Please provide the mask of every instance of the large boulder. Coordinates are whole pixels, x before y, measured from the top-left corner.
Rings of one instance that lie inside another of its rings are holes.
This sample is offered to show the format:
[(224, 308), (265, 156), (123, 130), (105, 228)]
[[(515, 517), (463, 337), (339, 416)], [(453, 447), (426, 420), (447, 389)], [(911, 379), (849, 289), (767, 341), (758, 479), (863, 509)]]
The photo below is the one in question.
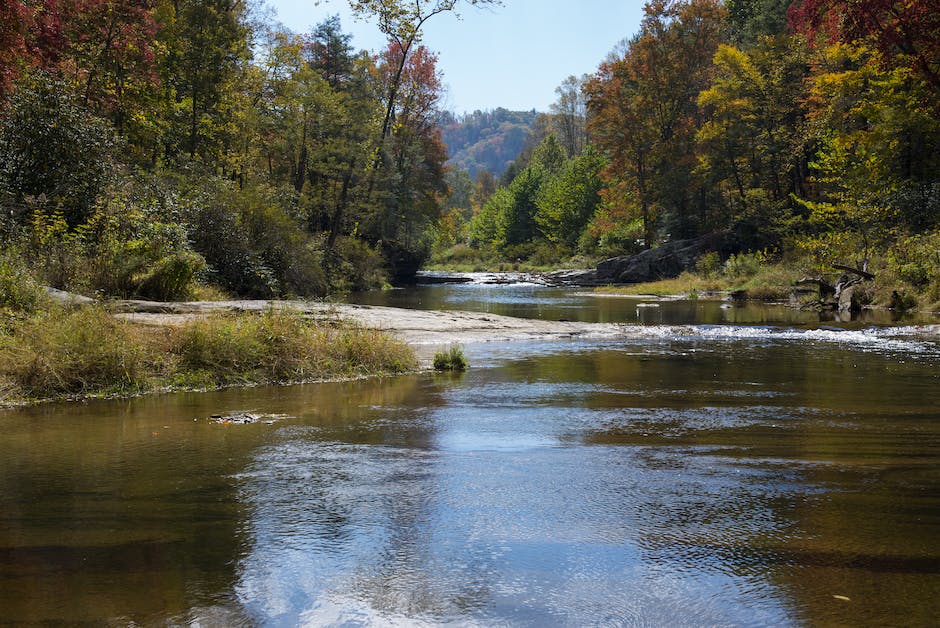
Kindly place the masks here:
[(718, 232), (691, 239), (668, 242), (658, 247), (646, 250), (636, 255), (618, 257), (605, 260), (598, 264), (596, 272), (596, 282), (601, 283), (640, 283), (676, 277), (684, 271), (694, 268), (696, 260), (707, 252), (716, 251), (723, 257), (735, 252), (735, 242), (732, 234), (728, 232)]

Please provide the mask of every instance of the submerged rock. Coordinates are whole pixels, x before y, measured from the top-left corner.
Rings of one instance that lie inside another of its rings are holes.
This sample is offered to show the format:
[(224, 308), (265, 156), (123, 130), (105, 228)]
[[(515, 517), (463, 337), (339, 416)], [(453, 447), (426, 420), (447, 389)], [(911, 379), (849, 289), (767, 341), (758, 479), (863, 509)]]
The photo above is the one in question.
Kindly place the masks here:
[(220, 414), (214, 414), (210, 416), (210, 422), (216, 423), (222, 425), (244, 425), (257, 423), (261, 422), (269, 425), (280, 419), (285, 418), (285, 415), (268, 414), (260, 413), (238, 412), (226, 415)]

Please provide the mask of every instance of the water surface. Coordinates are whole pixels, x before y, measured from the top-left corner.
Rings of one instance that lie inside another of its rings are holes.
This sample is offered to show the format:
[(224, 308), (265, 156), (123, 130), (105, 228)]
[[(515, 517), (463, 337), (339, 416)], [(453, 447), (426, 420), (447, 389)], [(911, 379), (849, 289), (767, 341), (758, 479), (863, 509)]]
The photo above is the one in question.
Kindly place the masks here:
[[(0, 623), (291, 625), (932, 625), (940, 614), (940, 347), (936, 328), (780, 320), (695, 320), (698, 303), (686, 303), (687, 314), (641, 325), (630, 340), (478, 344), (466, 347), (473, 369), (462, 377), (423, 375), (355, 382), (156, 396), (125, 401), (46, 406), (0, 413)], [(208, 421), (211, 414), (246, 410), (271, 415), (265, 423), (225, 426)], [(582, 296), (538, 292), (551, 313)], [(460, 290), (445, 286), (441, 298), (460, 300)], [(581, 307), (584, 319), (608, 315)]]

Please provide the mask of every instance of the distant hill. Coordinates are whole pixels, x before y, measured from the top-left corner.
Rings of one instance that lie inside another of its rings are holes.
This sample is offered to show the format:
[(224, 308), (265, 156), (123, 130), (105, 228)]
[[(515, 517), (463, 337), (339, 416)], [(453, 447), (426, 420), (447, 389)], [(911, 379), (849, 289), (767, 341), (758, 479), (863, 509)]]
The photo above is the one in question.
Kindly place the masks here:
[(519, 154), (525, 145), (528, 134), (539, 114), (535, 111), (511, 111), (501, 108), (486, 112), (478, 111), (460, 116), (456, 116), (449, 112), (443, 112), (439, 122), (450, 157), (450, 164), (468, 171), (474, 178), (479, 170), (487, 170), (498, 178)]

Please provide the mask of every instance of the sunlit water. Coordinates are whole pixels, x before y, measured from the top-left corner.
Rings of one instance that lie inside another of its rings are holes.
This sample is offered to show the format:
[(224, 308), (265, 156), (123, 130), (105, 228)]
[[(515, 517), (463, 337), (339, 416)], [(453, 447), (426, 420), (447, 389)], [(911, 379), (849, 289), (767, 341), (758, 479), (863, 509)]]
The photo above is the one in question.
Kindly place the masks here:
[[(591, 305), (590, 297), (538, 287), (487, 286), (492, 302), (548, 318), (627, 321), (632, 313), (659, 310), (663, 319), (644, 321), (624, 340), (476, 344), (466, 347), (473, 369), (462, 377), (423, 375), (369, 381), (149, 397), (127, 401), (48, 406), (0, 413), (0, 624), (377, 625), (639, 625), (644, 626), (935, 625), (940, 607), (940, 343), (938, 328), (916, 321), (822, 321), (805, 314), (691, 302), (643, 306), (624, 300)], [(431, 288), (439, 304), (486, 303), (469, 285)], [(267, 423), (225, 426), (208, 421), (209, 415), (242, 410), (272, 415)], [(366, 297), (407, 302), (408, 292)], [(426, 300), (429, 289), (417, 289), (411, 297)]]

